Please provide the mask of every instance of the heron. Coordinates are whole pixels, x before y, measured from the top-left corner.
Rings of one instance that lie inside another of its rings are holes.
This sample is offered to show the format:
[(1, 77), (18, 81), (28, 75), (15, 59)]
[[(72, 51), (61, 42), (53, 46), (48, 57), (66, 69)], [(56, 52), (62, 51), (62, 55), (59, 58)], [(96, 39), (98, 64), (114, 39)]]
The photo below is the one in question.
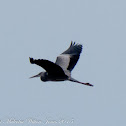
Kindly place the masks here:
[(68, 49), (62, 53), (58, 56), (55, 63), (52, 62), (48, 60), (44, 59), (34, 59), (30, 57), (29, 58), (31, 64), (35, 64), (41, 67), (45, 70), (45, 72), (41, 72), (38, 74), (34, 76), (33, 76), (29, 78), (40, 77), (41, 81), (45, 82), (48, 81), (63, 81), (67, 80), (70, 81), (75, 82), (89, 86), (93, 86), (92, 84), (88, 83), (84, 83), (77, 80), (73, 78), (72, 79), (71, 73), (73, 69), (77, 63), (79, 59), (80, 55), (80, 54), (82, 51), (82, 45), (77, 43), (77, 45), (75, 42), (71, 41), (71, 43)]

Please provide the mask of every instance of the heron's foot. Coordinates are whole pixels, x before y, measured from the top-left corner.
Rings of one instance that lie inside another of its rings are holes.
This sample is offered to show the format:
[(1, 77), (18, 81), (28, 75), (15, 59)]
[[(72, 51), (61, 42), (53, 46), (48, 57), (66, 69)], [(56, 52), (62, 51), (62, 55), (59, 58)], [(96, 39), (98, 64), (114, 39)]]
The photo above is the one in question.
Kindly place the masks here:
[(85, 83), (85, 85), (92, 86), (93, 86), (93, 85), (89, 83)]

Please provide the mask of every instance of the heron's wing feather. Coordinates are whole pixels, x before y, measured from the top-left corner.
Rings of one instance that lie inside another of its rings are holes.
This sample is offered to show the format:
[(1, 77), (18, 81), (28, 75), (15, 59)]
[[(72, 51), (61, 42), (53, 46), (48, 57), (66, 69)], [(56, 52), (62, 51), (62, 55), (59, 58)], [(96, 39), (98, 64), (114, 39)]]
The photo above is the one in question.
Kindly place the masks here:
[(73, 43), (72, 41), (71, 44), (69, 48), (60, 55), (57, 57), (56, 64), (60, 66), (65, 70), (67, 70), (72, 71), (72, 70), (76, 64), (79, 58), (80, 54), (82, 50), (82, 45), (80, 44), (75, 44), (75, 42)]
[(64, 72), (62, 68), (56, 64), (50, 61), (42, 59), (38, 59), (38, 60), (32, 58), (28, 58), (30, 59), (30, 63), (33, 64), (35, 64), (45, 69), (49, 74), (53, 74), (64, 75)]
[(80, 44), (74, 44), (76, 43), (71, 41), (70, 47), (65, 51), (61, 54), (63, 54), (76, 55), (80, 55), (80, 54), (82, 50), (82, 45)]
[(62, 54), (58, 56), (56, 60), (56, 64), (60, 66), (63, 70), (67, 70), (68, 67), (70, 62), (70, 56), (68, 55), (64, 55)]

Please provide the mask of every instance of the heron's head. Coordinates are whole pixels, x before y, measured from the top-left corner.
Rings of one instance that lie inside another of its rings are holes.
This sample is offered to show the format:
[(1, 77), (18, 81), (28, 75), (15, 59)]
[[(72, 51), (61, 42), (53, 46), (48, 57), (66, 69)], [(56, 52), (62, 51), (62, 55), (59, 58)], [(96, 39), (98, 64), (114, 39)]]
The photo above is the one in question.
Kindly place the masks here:
[(42, 72), (34, 76), (33, 76), (29, 78), (41, 77), (39, 78), (43, 81), (47, 81), (47, 72)]

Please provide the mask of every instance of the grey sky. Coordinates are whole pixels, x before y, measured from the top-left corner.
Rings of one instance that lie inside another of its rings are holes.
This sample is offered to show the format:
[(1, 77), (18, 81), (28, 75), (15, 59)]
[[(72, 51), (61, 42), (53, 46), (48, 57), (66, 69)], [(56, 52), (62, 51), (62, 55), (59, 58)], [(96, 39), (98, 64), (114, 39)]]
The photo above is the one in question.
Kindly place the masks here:
[[(20, 124), (13, 123), (13, 125), (23, 126), (33, 125), (42, 126), (42, 125), (49, 126), (95, 126), (126, 126), (126, 91), (125, 93), (126, 85), (125, 77), (126, 75), (126, 8), (126, 2), (122, 0), (56, 0), (0, 0), (0, 55), (1, 59), (0, 72), (0, 120), (2, 126), (12, 125), (9, 121), (9, 119), (24, 120), (24, 124), (18, 123)], [(35, 65), (30, 65), (28, 57), (48, 59), (54, 62), (57, 56), (68, 48), (71, 40), (83, 44), (83, 50), (80, 59), (72, 73), (73, 77), (83, 82), (89, 82), (95, 86), (93, 88), (79, 84), (66, 81), (64, 82), (41, 82), (39, 78), (33, 79), (28, 78), (44, 70)], [(28, 119), (42, 120), (42, 122), (38, 124), (34, 123), (29, 123)], [(45, 121), (54, 120), (58, 122), (53, 124), (49, 123), (45, 124)], [(71, 121), (71, 123), (65, 123), (59, 124), (60, 120)]]

